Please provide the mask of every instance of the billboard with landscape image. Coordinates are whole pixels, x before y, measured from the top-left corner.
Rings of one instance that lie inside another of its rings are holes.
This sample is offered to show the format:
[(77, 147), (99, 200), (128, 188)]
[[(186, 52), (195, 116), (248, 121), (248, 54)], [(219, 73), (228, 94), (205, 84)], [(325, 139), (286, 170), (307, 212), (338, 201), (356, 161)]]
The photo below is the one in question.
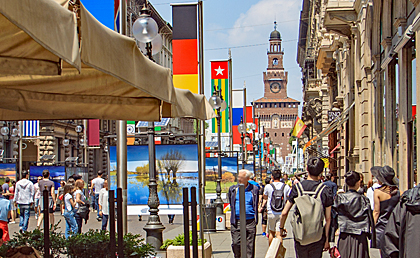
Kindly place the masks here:
[(12, 180), (15, 180), (16, 182), (16, 164), (14, 163), (0, 163), (0, 182), (3, 183), (5, 178), (8, 177)]
[[(236, 184), (236, 181), (238, 169), (238, 161), (237, 157), (221, 157), (222, 176), (221, 185), (223, 193), (227, 193), (230, 186)], [(206, 159), (206, 193), (216, 193), (216, 182), (218, 171), (218, 157), (211, 157)]]
[[(156, 168), (158, 176), (157, 185), (158, 183), (158, 193), (160, 204), (182, 204), (182, 187), (198, 187), (198, 150), (196, 144), (188, 144), (186, 145), (156, 145)], [(128, 173), (127, 198), (128, 205), (147, 205), (149, 194), (149, 159), (148, 146), (144, 145), (127, 146), (127, 167)], [(116, 189), (116, 147), (111, 145), (110, 152), (110, 163), (111, 171), (110, 175), (111, 189)]]

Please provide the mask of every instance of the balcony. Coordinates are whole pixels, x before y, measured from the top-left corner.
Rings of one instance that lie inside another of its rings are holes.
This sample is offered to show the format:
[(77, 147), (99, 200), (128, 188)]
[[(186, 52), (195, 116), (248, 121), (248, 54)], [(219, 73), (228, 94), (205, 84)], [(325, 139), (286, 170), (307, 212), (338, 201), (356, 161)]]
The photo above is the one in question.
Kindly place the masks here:
[(332, 31), (345, 36), (351, 36), (351, 27), (357, 19), (357, 13), (354, 7), (355, 1), (349, 0), (340, 0), (338, 1), (328, 1), (324, 23), (324, 27), (329, 31)]

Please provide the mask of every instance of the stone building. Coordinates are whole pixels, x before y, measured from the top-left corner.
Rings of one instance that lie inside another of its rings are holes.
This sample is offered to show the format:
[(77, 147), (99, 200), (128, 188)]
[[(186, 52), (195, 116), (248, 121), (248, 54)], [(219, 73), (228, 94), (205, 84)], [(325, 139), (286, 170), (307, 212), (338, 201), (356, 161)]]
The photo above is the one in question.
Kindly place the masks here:
[(269, 42), (269, 50), (267, 51), (268, 63), (267, 70), (263, 73), (264, 87), (264, 97), (254, 101), (252, 104), (254, 107), (255, 116), (260, 118), (260, 125), (264, 127), (264, 131), (269, 133), (269, 135), (277, 151), (277, 157), (284, 157), (291, 152), (291, 147), (289, 143), (290, 133), (298, 114), (298, 107), (300, 102), (287, 96), (287, 92), (288, 72), (284, 70), (283, 61), (284, 52), (281, 47), (282, 40), (280, 32), (276, 28), (275, 24), (275, 30), (271, 32)]
[[(412, 85), (415, 72), (413, 67), (417, 62), (415, 49), (418, 40), (419, 12), (417, 7), (419, 0), (365, 0), (315, 1), (303, 0), (299, 35), (297, 60), (302, 70), (303, 92), (303, 120), (308, 126), (300, 146), (307, 145), (306, 155), (318, 155), (330, 157), (330, 170), (342, 177), (345, 171), (352, 170), (364, 173), (366, 183), (371, 177), (369, 173), (371, 167), (377, 165), (390, 165), (397, 172), (402, 190), (412, 187), (414, 181), (419, 181), (413, 176), (416, 165), (415, 151), (414, 132), (416, 127), (412, 113), (413, 90)], [(416, 80), (417, 86), (420, 81)]]

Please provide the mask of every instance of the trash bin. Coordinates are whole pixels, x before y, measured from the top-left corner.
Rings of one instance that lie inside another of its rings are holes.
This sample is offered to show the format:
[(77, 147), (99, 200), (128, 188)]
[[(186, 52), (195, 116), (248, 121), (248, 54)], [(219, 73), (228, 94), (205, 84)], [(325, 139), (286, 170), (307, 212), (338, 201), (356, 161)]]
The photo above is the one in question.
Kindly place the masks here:
[(216, 232), (216, 207), (212, 205), (208, 205), (203, 209), (205, 210), (204, 213), (205, 213), (203, 217), (203, 231), (206, 232)]

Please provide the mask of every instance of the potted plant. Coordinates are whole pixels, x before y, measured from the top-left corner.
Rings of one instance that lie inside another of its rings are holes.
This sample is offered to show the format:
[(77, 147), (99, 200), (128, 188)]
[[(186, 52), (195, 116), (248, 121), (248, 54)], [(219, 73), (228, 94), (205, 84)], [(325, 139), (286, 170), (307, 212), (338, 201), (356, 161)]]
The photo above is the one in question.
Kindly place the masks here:
[[(169, 239), (164, 241), (163, 245), (161, 246), (161, 250), (166, 250), (167, 254), (167, 257), (176, 258), (181, 258), (185, 257), (184, 243), (185, 237), (184, 239), (184, 234), (179, 235), (173, 239)], [(210, 242), (209, 244), (205, 238), (204, 240), (204, 246), (205, 254), (204, 258), (209, 258), (210, 258), (212, 254), (212, 250)], [(198, 239), (198, 250), (199, 250), (198, 254), (200, 258), (203, 258), (202, 255), (203, 241), (200, 240), (202, 239)], [(192, 233), (190, 230), (190, 255), (192, 258)]]

